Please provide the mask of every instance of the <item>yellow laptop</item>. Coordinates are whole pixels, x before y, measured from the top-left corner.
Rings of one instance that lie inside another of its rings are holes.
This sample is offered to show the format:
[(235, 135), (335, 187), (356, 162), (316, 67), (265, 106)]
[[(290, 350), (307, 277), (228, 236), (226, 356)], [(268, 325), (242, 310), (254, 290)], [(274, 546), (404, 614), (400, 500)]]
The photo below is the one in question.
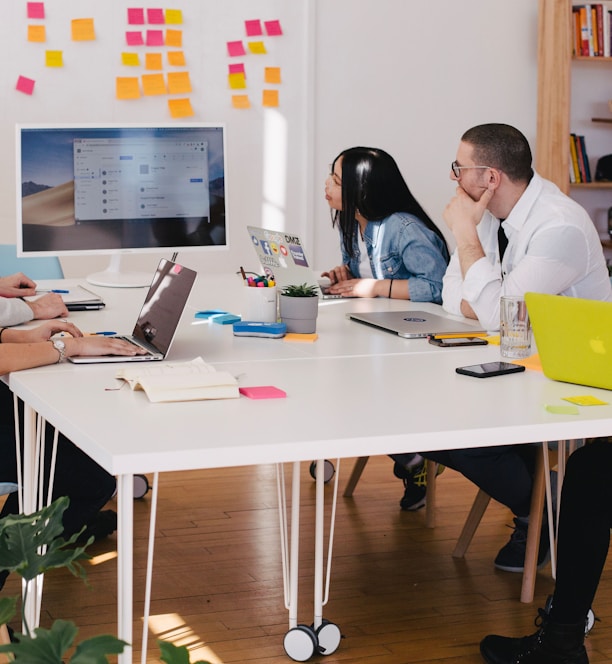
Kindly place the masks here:
[(594, 387), (612, 389), (612, 302), (608, 302), (537, 293), (526, 293), (525, 299), (534, 335), (544, 374), (551, 379)]

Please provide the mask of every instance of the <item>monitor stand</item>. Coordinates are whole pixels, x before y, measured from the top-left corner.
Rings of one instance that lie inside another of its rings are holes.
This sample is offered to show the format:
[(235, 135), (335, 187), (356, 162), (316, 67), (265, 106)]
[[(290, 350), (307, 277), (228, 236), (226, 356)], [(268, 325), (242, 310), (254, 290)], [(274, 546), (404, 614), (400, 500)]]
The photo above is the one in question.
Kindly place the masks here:
[(152, 278), (152, 274), (141, 272), (122, 272), (120, 268), (121, 258), (120, 254), (116, 254), (111, 257), (108, 267), (103, 271), (88, 275), (86, 279), (90, 284), (107, 287), (128, 288), (133, 288), (146, 287), (150, 286)]

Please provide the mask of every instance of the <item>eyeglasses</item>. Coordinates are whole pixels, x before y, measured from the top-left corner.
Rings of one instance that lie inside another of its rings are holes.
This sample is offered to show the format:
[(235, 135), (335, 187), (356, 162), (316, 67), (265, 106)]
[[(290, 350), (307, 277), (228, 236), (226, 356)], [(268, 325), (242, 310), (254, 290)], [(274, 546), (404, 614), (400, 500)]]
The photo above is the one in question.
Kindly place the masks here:
[(330, 180), (332, 184), (332, 185), (340, 187), (342, 184), (342, 180), (337, 174), (333, 172), (333, 164), (329, 164), (329, 169), (328, 180)]
[(460, 166), (456, 160), (451, 163), (451, 169), (455, 177), (458, 179), (461, 177), (461, 169), (484, 169), (493, 168), (493, 167), (481, 165), (467, 166)]

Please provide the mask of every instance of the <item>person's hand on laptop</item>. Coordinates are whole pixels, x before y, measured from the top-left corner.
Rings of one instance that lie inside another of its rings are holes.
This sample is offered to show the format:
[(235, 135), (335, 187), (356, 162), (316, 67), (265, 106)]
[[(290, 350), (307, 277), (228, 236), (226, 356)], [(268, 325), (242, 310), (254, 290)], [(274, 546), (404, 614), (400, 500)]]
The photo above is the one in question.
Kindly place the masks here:
[(362, 278), (356, 279), (353, 278), (344, 280), (332, 285), (327, 289), (330, 294), (338, 294), (344, 297), (360, 297), (365, 298), (388, 297), (389, 285), (389, 280), (368, 278)]
[(354, 278), (349, 269), (347, 265), (341, 265), (321, 274), (322, 277), (327, 277), (330, 281), (332, 286), (341, 282), (344, 281), (350, 280)]

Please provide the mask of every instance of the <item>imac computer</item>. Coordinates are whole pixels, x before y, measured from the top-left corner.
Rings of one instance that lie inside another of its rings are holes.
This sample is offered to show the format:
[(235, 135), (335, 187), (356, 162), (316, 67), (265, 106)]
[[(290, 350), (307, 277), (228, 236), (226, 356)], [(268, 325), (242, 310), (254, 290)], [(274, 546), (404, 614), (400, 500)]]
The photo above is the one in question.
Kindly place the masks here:
[(151, 274), (126, 273), (120, 270), (120, 256), (131, 253), (209, 249), (227, 249), (225, 173), (226, 169), (225, 126), (194, 122), (193, 124), (17, 125), (16, 132), (17, 212), (17, 252), (19, 256), (62, 255), (109, 255), (109, 266), (105, 271), (87, 276), (87, 280), (95, 285), (126, 287), (149, 286)]

